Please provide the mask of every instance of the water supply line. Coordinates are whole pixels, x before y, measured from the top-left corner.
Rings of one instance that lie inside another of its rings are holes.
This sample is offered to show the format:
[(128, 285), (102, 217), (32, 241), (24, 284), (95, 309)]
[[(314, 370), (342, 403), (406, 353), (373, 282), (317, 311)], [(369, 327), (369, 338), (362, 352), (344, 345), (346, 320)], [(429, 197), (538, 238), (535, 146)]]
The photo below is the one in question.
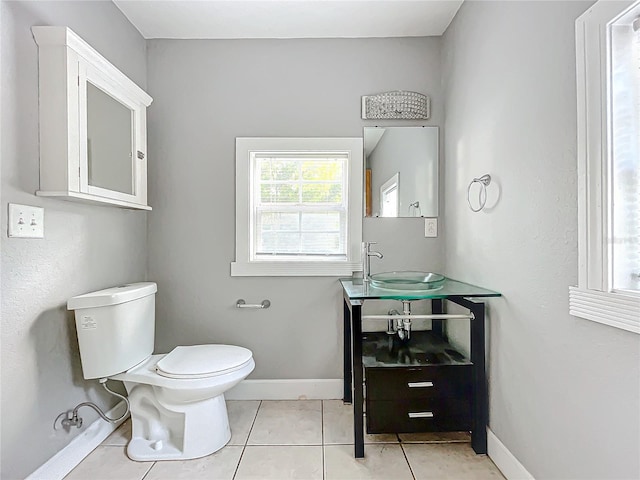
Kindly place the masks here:
[(388, 320), (387, 328), (387, 332), (386, 330), (388, 341), (388, 347), (390, 351), (393, 347), (394, 343), (394, 336), (397, 334), (395, 326), (394, 319), (393, 317), (399, 315), (399, 311), (395, 309), (391, 309), (388, 313), (387, 322)]
[(401, 340), (406, 341), (410, 340), (411, 324), (411, 305), (409, 301), (402, 300), (403, 308), (403, 315), (408, 316), (401, 319), (396, 319), (397, 325), (397, 332)]
[(384, 318), (388, 319), (387, 334), (392, 342), (391, 335), (392, 336), (397, 334), (400, 340), (409, 342), (411, 333), (411, 318), (416, 316), (411, 314), (411, 306), (410, 301), (402, 301), (403, 305), (403, 310), (402, 314), (396, 309), (389, 310), (388, 315), (377, 315), (365, 316), (362, 318)]
[(96, 411), (101, 418), (109, 423), (116, 424), (122, 421), (129, 415), (130, 409), (130, 404), (128, 398), (110, 389), (107, 385), (108, 378), (103, 378), (98, 381), (108, 393), (119, 398), (125, 402), (126, 406), (126, 410), (120, 417), (113, 419), (109, 417), (93, 402), (83, 402), (75, 406), (73, 410), (66, 411), (57, 416), (54, 422), (54, 430), (59, 419), (63, 417), (60, 423), (63, 427), (68, 428), (75, 426), (80, 429), (84, 420), (78, 416), (78, 410), (82, 407), (89, 407)]
[(395, 316), (399, 315), (399, 314), (398, 310), (394, 309), (390, 309), (388, 313), (387, 320), (388, 318), (387, 335), (395, 335), (396, 333), (393, 316)]

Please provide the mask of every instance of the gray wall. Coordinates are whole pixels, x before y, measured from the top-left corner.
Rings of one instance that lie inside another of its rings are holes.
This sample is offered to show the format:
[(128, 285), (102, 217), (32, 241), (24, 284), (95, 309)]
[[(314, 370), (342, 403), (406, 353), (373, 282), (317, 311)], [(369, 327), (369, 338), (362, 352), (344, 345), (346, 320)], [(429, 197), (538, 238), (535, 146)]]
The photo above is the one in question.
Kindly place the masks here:
[[(637, 335), (568, 315), (568, 286), (577, 284), (576, 98), (574, 21), (590, 4), (582, 2), (465, 2), (443, 38), (443, 84), (446, 108), (445, 210), (447, 274), (503, 292), (503, 299), (489, 301), (490, 428), (536, 479), (567, 479), (640, 478), (640, 408), (640, 352)], [(493, 175), (491, 207), (480, 213), (472, 213), (466, 203), (466, 186), (473, 177), (486, 173)]]
[[(149, 93), (156, 99), (150, 109), (149, 134), (150, 155), (149, 194), (154, 210), (149, 216), (149, 278), (158, 282), (156, 350), (167, 351), (176, 345), (215, 342), (243, 345), (253, 350), (257, 367), (250, 378), (341, 378), (342, 309), (340, 289), (336, 278), (230, 277), (230, 264), (235, 258), (235, 138), (239, 136), (361, 136), (365, 122), (360, 117), (360, 96), (395, 89), (420, 91), (433, 96), (433, 117), (427, 124), (441, 125), (443, 111), (440, 90), (440, 38), (415, 38), (409, 39), (265, 40), (203, 41), (152, 40), (148, 44)], [(364, 239), (378, 241), (384, 260), (372, 259), (372, 269), (377, 272), (395, 268), (441, 270), (443, 266), (442, 239), (424, 239), (424, 221), (417, 219), (367, 219), (364, 223)], [(235, 301), (241, 297), (251, 304), (268, 298), (273, 303), (269, 310), (251, 311), (235, 309)]]
[[(144, 280), (146, 268), (146, 214), (109, 207), (88, 206), (33, 196), (39, 185), (37, 48), (30, 31), (32, 25), (63, 25), (71, 28), (144, 89), (146, 85), (146, 53), (144, 40), (111, 2), (2, 2), (1, 9), (2, 171), (2, 254), (1, 267), (2, 303), (1, 348), (2, 479), (24, 478), (58, 451), (83, 430), (53, 431), (52, 424), (57, 415), (83, 401), (91, 400), (106, 408), (115, 403), (96, 388), (97, 382), (83, 382), (72, 314), (66, 311), (66, 300), (74, 295), (130, 281)], [(7, 202), (45, 207), (45, 239), (7, 239), (6, 234)], [(97, 417), (92, 411), (82, 409), (86, 427)]]

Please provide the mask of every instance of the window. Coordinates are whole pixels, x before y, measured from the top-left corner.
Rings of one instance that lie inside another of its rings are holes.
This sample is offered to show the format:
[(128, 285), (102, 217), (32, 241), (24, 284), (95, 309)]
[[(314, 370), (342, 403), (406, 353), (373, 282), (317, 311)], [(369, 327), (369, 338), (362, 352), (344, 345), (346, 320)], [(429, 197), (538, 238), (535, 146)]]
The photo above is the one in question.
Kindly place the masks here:
[(351, 275), (353, 270), (360, 270), (360, 248), (362, 237), (362, 138), (236, 138), (236, 261), (231, 264), (231, 276), (334, 276)]
[(610, 199), (610, 283), (613, 291), (640, 291), (640, 5), (629, 12), (611, 26), (611, 80), (610, 84), (611, 112), (611, 132)]
[(600, 0), (576, 21), (577, 47), (578, 131), (579, 283), (577, 287), (570, 287), (570, 314), (634, 332), (640, 333), (640, 2), (609, 2)]
[(399, 217), (399, 173), (396, 173), (388, 180), (380, 186), (380, 217)]

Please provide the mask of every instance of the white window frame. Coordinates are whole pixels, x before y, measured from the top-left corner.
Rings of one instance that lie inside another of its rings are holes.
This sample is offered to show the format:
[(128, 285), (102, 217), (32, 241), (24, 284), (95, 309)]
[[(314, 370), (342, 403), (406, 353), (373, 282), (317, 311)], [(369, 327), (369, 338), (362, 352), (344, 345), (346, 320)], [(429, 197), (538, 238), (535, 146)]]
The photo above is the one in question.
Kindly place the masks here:
[(579, 271), (578, 286), (569, 286), (569, 309), (571, 315), (640, 334), (640, 296), (630, 292), (618, 292), (612, 290), (609, 277), (608, 232), (609, 215), (608, 187), (609, 183), (608, 168), (610, 146), (610, 96), (608, 91), (610, 67), (609, 49), (610, 41), (609, 25), (633, 8), (634, 1), (614, 2), (600, 0), (576, 20), (578, 127), (577, 135), (578, 179), (578, 260)]
[[(361, 270), (363, 162), (363, 138), (280, 138), (238, 137), (236, 141), (236, 261), (231, 263), (231, 276), (351, 276), (354, 271)], [(347, 166), (348, 184), (347, 256), (345, 261), (304, 261), (290, 260), (268, 261), (251, 259), (251, 201), (250, 197), (251, 173), (251, 158), (253, 152), (271, 152), (339, 152), (348, 154)]]

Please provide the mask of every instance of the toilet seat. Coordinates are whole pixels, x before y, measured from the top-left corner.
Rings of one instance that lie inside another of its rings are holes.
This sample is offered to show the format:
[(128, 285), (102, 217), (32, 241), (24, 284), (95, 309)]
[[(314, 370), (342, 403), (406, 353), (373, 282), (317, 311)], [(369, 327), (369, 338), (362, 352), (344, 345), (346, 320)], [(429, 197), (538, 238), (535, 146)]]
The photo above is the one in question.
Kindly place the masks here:
[(246, 348), (229, 345), (220, 345), (214, 344), (212, 345), (178, 346), (158, 361), (155, 366), (156, 373), (164, 377), (178, 379), (202, 379), (230, 373), (242, 369), (252, 361), (252, 352)]

